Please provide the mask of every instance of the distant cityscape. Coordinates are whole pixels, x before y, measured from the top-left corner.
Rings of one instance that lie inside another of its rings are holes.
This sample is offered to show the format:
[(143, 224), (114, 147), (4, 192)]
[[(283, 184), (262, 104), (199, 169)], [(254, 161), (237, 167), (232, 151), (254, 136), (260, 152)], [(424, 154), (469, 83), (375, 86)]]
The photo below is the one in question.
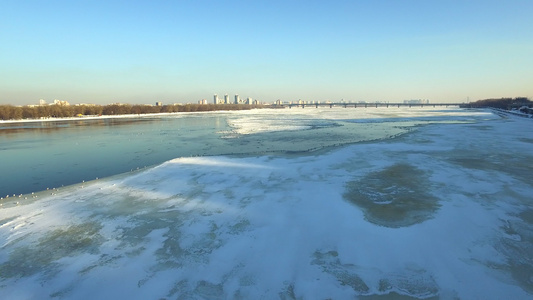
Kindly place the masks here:
[[(324, 102), (313, 100), (305, 100), (299, 99), (295, 101), (283, 101), (279, 99), (271, 103), (262, 103), (261, 101), (248, 97), (245, 99), (241, 99), (237, 93), (234, 97), (234, 102), (230, 101), (230, 98), (228, 94), (225, 94), (223, 99), (216, 94), (214, 94), (213, 99), (213, 104), (245, 104), (252, 105), (271, 104), (276, 105), (299, 104), (299, 105), (306, 104), (317, 104), (326, 103), (324, 104), (335, 103), (388, 103), (388, 101), (375, 101), (371, 102), (363, 101), (359, 101), (355, 102), (350, 100), (346, 102), (343, 98), (339, 101), (324, 100)], [(408, 104), (429, 104), (429, 99), (412, 99), (410, 100), (404, 100), (403, 103)], [(203, 99), (198, 102), (200, 104), (208, 104), (207, 99)]]
[(116, 115), (168, 113), (183, 112), (195, 112), (225, 110), (248, 110), (258, 108), (329, 107), (359, 108), (377, 107), (423, 107), (427, 106), (438, 107), (458, 106), (462, 108), (489, 108), (504, 110), (515, 110), (521, 114), (529, 117), (533, 114), (532, 101), (525, 97), (484, 99), (466, 103), (432, 103), (427, 99), (417, 99), (403, 100), (403, 102), (375, 101), (370, 102), (364, 101), (346, 101), (342, 99), (334, 101), (329, 100), (321, 101), (310, 101), (299, 99), (295, 101), (283, 101), (279, 99), (271, 103), (265, 103), (250, 97), (241, 100), (238, 94), (231, 99), (227, 93), (221, 98), (214, 93), (212, 102), (205, 99), (199, 100), (198, 104), (184, 103), (165, 104), (161, 101), (157, 101), (152, 104), (138, 104), (114, 103), (106, 105), (92, 104), (76, 104), (72, 105), (67, 101), (56, 99), (50, 103), (43, 99), (39, 99), (39, 104), (22, 106), (0, 105), (0, 120), (41, 119), (53, 118)]
[[(372, 104), (379, 103), (377, 104), (389, 103), (389, 101), (346, 101), (343, 99), (336, 101), (327, 100), (323, 101), (317, 100), (304, 100), (300, 99), (291, 101), (283, 101), (279, 99), (271, 103), (267, 103), (251, 97), (247, 97), (242, 100), (238, 94), (234, 95), (233, 100), (230, 100), (230, 96), (226, 93), (222, 98), (217, 95), (219, 94), (214, 94), (212, 103), (206, 99), (199, 100), (197, 104), (206, 105), (211, 103), (216, 105), (227, 104), (252, 105), (301, 105), (324, 104), (336, 103), (361, 104)], [(56, 99), (49, 103), (45, 99), (40, 99), (38, 106), (57, 105), (64, 106), (72, 105), (67, 101)], [(430, 99), (411, 99), (409, 100), (403, 100), (404, 104), (430, 104)], [(163, 101), (157, 101), (153, 104), (143, 104), (147, 106), (163, 106)], [(80, 103), (82, 104), (73, 104), (76, 105), (81, 105), (90, 106), (95, 104)], [(173, 103), (172, 105), (186, 105), (183, 103)], [(119, 105), (122, 103), (114, 103)], [(31, 106), (36, 106), (38, 105), (28, 105)]]

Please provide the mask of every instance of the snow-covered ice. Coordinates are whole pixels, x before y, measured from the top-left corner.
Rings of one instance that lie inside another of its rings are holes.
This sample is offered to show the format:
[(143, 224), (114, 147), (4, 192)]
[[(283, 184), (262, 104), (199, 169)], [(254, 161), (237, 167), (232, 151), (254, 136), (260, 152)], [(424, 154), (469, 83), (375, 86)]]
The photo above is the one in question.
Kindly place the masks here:
[[(392, 139), (354, 144), (325, 152), (288, 156), (229, 157), (222, 156), (178, 158), (142, 171), (72, 186), (20, 200), (6, 199), (0, 209), (0, 292), (5, 299), (279, 299), (393, 299), (401, 294), (406, 299), (525, 299), (533, 297), (533, 187), (531, 173), (533, 162), (533, 122), (528, 119), (498, 117), (486, 113), (470, 122), (444, 112), (436, 114), (440, 123), (452, 120), (461, 122), (421, 126), (407, 134)], [(268, 122), (255, 122), (252, 112), (246, 112), (240, 120), (235, 115), (234, 128), (268, 127)], [(275, 119), (276, 130), (296, 130), (303, 122), (285, 123)], [(321, 117), (310, 109), (306, 120)], [(399, 113), (398, 118), (404, 121), (412, 116)]]

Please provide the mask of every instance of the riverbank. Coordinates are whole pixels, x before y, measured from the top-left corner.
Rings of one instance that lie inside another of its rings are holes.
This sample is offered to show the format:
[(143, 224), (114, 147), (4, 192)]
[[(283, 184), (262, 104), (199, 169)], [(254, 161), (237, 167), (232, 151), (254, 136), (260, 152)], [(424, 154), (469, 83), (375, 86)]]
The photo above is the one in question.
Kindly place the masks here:
[(158, 113), (136, 114), (109, 115), (97, 115), (74, 117), (64, 117), (56, 118), (52, 117), (35, 119), (6, 120), (0, 120), (0, 124), (26, 123), (43, 122), (71, 121), (96, 120), (112, 119), (129, 118), (147, 118), (160, 117), (173, 116), (201, 114), (224, 113), (229, 112), (235, 110), (215, 110), (211, 111), (206, 111), (184, 112)]
[(103, 106), (97, 105), (72, 105), (53, 104), (55, 105), (24, 106), (0, 105), (0, 120), (8, 121), (13, 120), (37, 120), (51, 118), (65, 118), (91, 116), (137, 115), (155, 114), (164, 113), (198, 112), (217, 111), (231, 111), (248, 110), (258, 108), (271, 107), (267, 105), (255, 104), (194, 104), (172, 105), (141, 105), (119, 104), (112, 104)]

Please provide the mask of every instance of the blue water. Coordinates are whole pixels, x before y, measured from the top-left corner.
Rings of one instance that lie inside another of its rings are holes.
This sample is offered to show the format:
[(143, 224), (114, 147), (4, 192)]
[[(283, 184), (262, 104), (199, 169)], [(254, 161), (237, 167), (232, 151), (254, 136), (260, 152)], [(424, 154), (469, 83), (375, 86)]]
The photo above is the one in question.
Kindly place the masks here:
[(217, 132), (228, 129), (223, 117), (210, 115), (197, 115), (177, 118), (159, 117), (89, 120), (4, 124), (0, 128), (0, 161), (2, 168), (2, 179), (0, 183), (0, 195), (23, 194), (71, 184), (117, 174), (163, 162), (176, 157), (198, 155), (217, 152), (212, 148), (225, 143)]

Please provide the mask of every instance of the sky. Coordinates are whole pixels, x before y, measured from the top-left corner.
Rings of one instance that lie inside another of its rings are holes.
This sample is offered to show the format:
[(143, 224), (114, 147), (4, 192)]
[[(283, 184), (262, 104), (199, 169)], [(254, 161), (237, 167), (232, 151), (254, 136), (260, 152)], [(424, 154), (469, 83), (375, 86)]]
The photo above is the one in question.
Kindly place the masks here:
[(24, 105), (57, 99), (77, 103), (107, 104), (112, 103), (196, 103), (202, 99), (213, 100), (213, 94), (248, 97), (266, 102), (303, 100), (310, 101), (380, 101), (399, 102), (409, 99), (427, 99), (431, 102), (466, 102), (480, 99), (523, 96), (533, 98), (533, 0), (491, 1), (425, 1), (421, 0), (333, 1), (92, 1), (62, 1), (0, 0), (0, 104)]

